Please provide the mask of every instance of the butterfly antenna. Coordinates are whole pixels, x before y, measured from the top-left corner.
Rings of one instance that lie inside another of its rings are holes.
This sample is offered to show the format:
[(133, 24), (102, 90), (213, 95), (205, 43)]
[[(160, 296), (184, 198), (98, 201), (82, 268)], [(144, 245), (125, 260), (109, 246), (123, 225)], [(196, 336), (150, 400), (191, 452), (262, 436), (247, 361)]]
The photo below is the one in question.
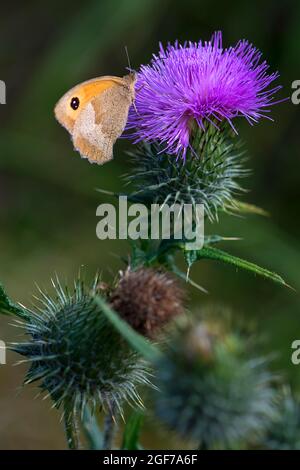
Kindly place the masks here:
[[(132, 69), (130, 60), (127, 46), (126, 45), (124, 46), (127, 59), (128, 65), (128, 69), (131, 73), (136, 71)], [(133, 101), (132, 104), (137, 115), (138, 113), (139, 115), (139, 113), (136, 106), (135, 101)]]
[(125, 47), (125, 52), (128, 64), (128, 69), (130, 72), (134, 72), (134, 70), (132, 69), (130, 60), (127, 46), (125, 44), (124, 49)]

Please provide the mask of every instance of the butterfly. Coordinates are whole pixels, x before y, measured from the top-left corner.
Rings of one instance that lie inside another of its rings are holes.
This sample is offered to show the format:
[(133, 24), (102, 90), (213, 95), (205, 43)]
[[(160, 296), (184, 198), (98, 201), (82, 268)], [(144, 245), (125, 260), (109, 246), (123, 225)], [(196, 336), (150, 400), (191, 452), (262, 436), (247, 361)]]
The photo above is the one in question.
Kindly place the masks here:
[(136, 77), (136, 73), (130, 73), (122, 77), (106, 76), (95, 78), (84, 82), (67, 91), (57, 103), (54, 110), (55, 116), (59, 123), (68, 130), (71, 136), (75, 150), (79, 152), (83, 158), (87, 158), (92, 163), (103, 164), (113, 158), (113, 146), (117, 139), (123, 132), (127, 122), (129, 109), (134, 102)]

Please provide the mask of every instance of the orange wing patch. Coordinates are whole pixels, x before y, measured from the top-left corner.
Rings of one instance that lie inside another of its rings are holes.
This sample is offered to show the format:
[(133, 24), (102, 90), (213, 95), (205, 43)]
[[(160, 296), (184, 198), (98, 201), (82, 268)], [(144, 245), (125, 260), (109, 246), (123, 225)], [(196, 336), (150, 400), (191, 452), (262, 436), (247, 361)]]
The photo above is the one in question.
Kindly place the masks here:
[(80, 152), (81, 156), (89, 159), (90, 162), (101, 164), (113, 158), (112, 155), (113, 146), (116, 140), (122, 133), (125, 127), (127, 121), (129, 108), (134, 99), (134, 87), (136, 79), (135, 74), (130, 74), (122, 78), (109, 76), (97, 78), (87, 81), (74, 87), (70, 90), (60, 99), (55, 108), (55, 115), (60, 124), (66, 128), (70, 133), (76, 150)]

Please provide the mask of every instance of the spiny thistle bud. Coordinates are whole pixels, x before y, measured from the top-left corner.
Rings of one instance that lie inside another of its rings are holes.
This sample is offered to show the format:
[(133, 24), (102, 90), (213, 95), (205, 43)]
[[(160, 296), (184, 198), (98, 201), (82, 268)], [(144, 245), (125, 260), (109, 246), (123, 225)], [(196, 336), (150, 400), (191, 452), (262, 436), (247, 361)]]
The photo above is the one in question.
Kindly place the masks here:
[(156, 393), (155, 405), (156, 415), (167, 427), (191, 442), (196, 443), (203, 449), (220, 448), (238, 446), (243, 442), (261, 435), (274, 412), (273, 397), (274, 393), (271, 384), (272, 375), (266, 370), (265, 360), (249, 358), (245, 353), (245, 344), (239, 336), (222, 329), (217, 323), (202, 322), (197, 324), (185, 325), (182, 332), (177, 331), (170, 343), (169, 351), (157, 364), (158, 387), (160, 392)]
[(173, 318), (183, 312), (183, 292), (173, 277), (167, 274), (150, 269), (142, 268), (136, 271), (126, 271), (122, 276), (116, 288), (113, 292), (109, 300), (113, 309), (137, 331), (141, 334), (146, 336), (152, 338)]
[(67, 403), (69, 408), (81, 411), (87, 402), (94, 408), (98, 406), (105, 410), (113, 408), (121, 412), (123, 402), (141, 403), (136, 387), (140, 384), (148, 384), (148, 373), (143, 363), (109, 322), (94, 301), (93, 296), (97, 290), (99, 283), (97, 278), (92, 287), (86, 288), (80, 278), (75, 284), (74, 292), (70, 292), (67, 288), (63, 288), (58, 280), (53, 283), (56, 296), (52, 297), (40, 290), (40, 299), (41, 307), (34, 311), (28, 310), (28, 321), (24, 322), (25, 329), (30, 338), (29, 342), (16, 344), (13, 349), (27, 358), (30, 366), (25, 382), (29, 383), (40, 380), (42, 390), (48, 393), (57, 408)]
[(211, 124), (206, 126), (205, 132), (201, 129), (195, 129), (192, 146), (187, 153), (191, 153), (185, 161), (163, 152), (161, 147), (155, 144), (142, 144), (133, 156), (134, 160), (134, 167), (132, 173), (125, 178), (134, 184), (135, 190), (131, 197), (144, 203), (155, 204), (190, 204), (194, 207), (198, 204), (204, 204), (205, 215), (212, 221), (217, 220), (218, 216), (218, 210), (226, 208), (235, 208), (235, 197), (243, 190), (237, 180), (248, 175), (248, 171), (242, 167), (243, 161), (242, 154), (240, 150), (240, 143), (234, 140), (231, 128), (226, 123), (219, 125), (219, 130)]
[(282, 391), (278, 404), (278, 412), (275, 419), (271, 423), (267, 434), (262, 444), (264, 449), (277, 450), (300, 450), (300, 401), (292, 395), (291, 390), (286, 386)]

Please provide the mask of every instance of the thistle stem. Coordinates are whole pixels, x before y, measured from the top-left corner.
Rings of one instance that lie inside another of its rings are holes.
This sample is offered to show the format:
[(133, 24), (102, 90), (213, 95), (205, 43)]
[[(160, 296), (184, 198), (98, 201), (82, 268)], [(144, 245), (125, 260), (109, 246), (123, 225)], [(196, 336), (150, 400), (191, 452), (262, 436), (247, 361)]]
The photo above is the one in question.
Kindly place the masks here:
[(82, 428), (88, 443), (90, 450), (103, 450), (103, 435), (102, 431), (98, 425), (97, 419), (95, 415), (91, 411), (90, 407), (87, 405), (85, 405), (82, 421)]
[(78, 432), (75, 420), (75, 414), (74, 410), (73, 405), (68, 402), (64, 404), (64, 423), (66, 436), (68, 447), (70, 450), (79, 449)]
[(112, 449), (113, 441), (115, 433), (115, 427), (116, 423), (114, 418), (115, 406), (116, 405), (112, 404), (109, 410), (104, 419), (103, 443), (103, 450), (110, 450)]

